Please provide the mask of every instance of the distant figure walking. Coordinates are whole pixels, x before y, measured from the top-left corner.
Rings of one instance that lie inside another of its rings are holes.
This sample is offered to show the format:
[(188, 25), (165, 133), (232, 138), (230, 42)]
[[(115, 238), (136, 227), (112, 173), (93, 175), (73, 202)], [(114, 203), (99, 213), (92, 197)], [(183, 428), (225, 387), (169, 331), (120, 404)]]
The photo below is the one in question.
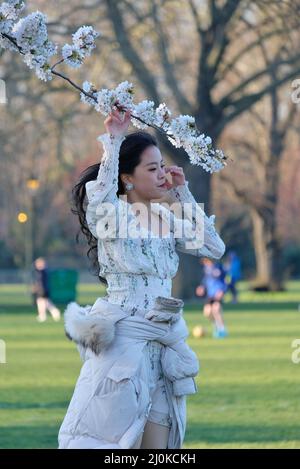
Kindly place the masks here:
[(40, 322), (46, 321), (47, 317), (47, 309), (49, 311), (55, 321), (59, 321), (61, 316), (59, 309), (53, 304), (49, 297), (50, 295), (49, 290), (48, 271), (46, 262), (44, 258), (40, 257), (35, 260), (34, 263), (33, 281), (32, 292), (37, 306), (38, 314), (36, 319)]

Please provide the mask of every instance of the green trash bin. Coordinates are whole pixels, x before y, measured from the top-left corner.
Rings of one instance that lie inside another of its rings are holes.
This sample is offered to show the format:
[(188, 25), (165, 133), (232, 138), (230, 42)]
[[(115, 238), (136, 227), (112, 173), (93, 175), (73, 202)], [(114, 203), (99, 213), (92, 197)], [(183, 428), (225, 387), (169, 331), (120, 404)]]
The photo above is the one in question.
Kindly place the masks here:
[(50, 269), (49, 272), (49, 289), (50, 297), (54, 303), (67, 303), (72, 301), (76, 301), (76, 292), (78, 277), (78, 271), (71, 269)]

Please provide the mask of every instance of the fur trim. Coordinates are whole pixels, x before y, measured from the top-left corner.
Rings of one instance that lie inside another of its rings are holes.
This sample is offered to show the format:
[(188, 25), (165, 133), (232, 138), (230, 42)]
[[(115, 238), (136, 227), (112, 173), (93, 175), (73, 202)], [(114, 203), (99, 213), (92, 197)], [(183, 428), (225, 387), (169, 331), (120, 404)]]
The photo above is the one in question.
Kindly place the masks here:
[(115, 334), (115, 329), (114, 322), (106, 318), (102, 318), (95, 314), (88, 314), (92, 306), (84, 307), (79, 306), (76, 302), (73, 302), (68, 304), (64, 314), (65, 328), (65, 333), (68, 338), (81, 346), (90, 348), (97, 355), (113, 341)]

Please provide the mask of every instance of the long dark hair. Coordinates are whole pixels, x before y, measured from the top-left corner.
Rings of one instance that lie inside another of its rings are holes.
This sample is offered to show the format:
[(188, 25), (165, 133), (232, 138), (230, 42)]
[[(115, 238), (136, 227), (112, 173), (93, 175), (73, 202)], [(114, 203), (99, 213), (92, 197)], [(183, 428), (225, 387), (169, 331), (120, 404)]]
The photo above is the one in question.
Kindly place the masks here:
[[(88, 227), (86, 220), (86, 207), (87, 203), (85, 186), (88, 181), (96, 180), (101, 163), (96, 163), (86, 168), (81, 174), (78, 181), (72, 189), (72, 206), (71, 211), (79, 217), (80, 228), (76, 236), (76, 240), (78, 244), (81, 233), (86, 237), (89, 248), (87, 252), (87, 256), (92, 261), (93, 274), (99, 276), (99, 281), (107, 285), (106, 279), (99, 275), (100, 267), (98, 260), (97, 247), (97, 239), (93, 236)], [(125, 189), (122, 181), (120, 175), (124, 173), (129, 174), (133, 174), (136, 167), (140, 162), (143, 151), (148, 147), (153, 145), (159, 147), (156, 138), (151, 134), (144, 131), (135, 131), (126, 136), (121, 145), (119, 155), (119, 167), (118, 186), (117, 197), (125, 193)]]

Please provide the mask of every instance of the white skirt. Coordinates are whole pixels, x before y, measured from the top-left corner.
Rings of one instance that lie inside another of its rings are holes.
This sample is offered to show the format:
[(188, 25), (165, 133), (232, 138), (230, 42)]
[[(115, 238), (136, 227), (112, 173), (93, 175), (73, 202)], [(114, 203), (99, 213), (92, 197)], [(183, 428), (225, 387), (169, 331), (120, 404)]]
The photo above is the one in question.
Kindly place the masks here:
[(166, 390), (161, 363), (161, 352), (164, 345), (157, 341), (153, 340), (152, 341), (148, 341), (143, 351), (144, 355), (143, 370), (148, 373), (149, 383), (149, 391), (152, 403), (147, 420), (164, 426), (171, 427), (171, 422), (172, 424), (169, 407), (166, 395)]

